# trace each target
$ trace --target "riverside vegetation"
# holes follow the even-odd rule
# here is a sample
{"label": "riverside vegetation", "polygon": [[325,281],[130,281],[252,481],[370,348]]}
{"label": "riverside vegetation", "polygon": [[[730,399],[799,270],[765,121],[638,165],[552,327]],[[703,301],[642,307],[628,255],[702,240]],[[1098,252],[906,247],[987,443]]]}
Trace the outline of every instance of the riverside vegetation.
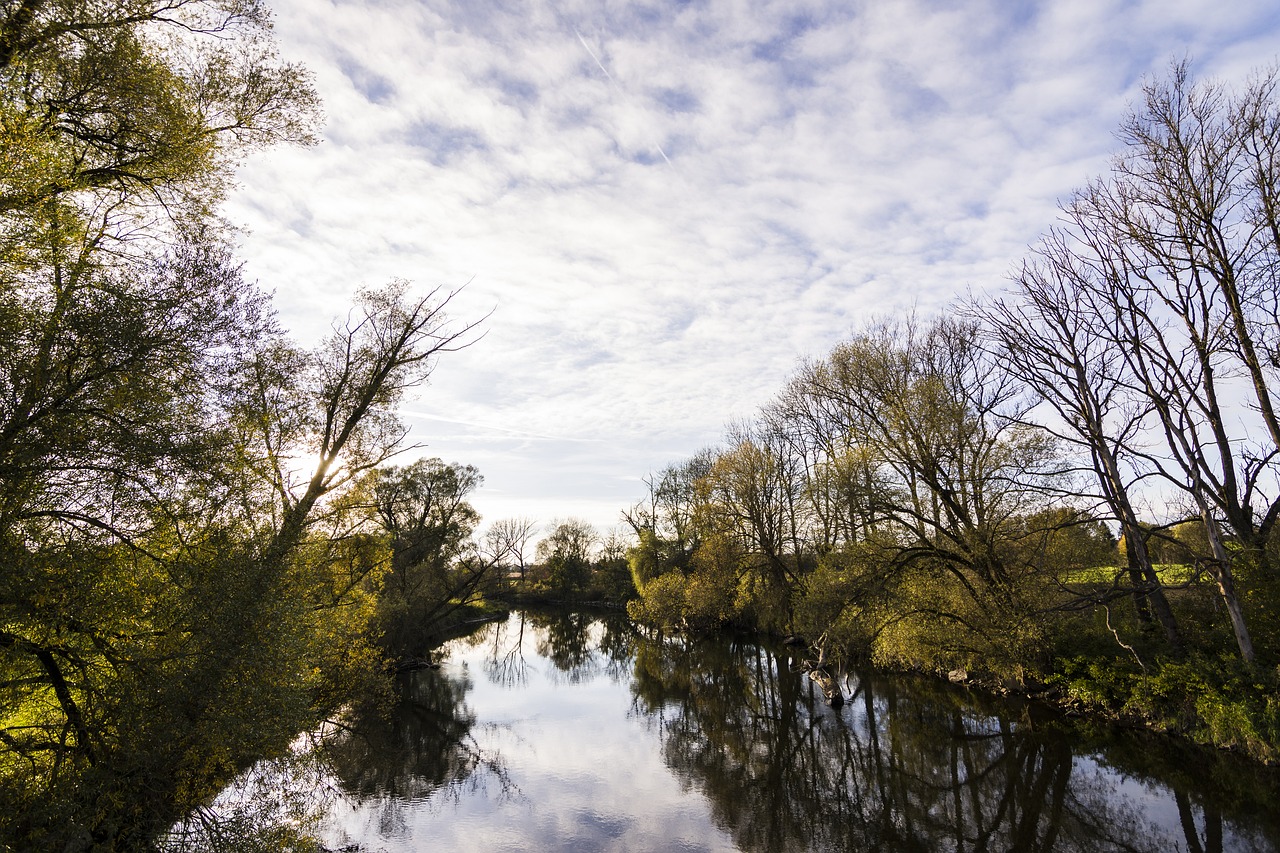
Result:
{"label": "riverside vegetation", "polygon": [[861,659],[1055,698],[1079,709],[1168,730],[1272,762],[1280,759],[1280,535],[1280,427],[1275,398],[1280,372],[1280,118],[1275,69],[1237,88],[1192,80],[1186,64],[1175,64],[1165,79],[1152,81],[1118,133],[1123,145],[1108,173],[1089,182],[1060,206],[1062,215],[996,298],[963,300],[937,320],[904,315],[870,320],[826,356],[807,361],[756,418],[730,426],[722,445],[670,466],[650,478],[648,496],[627,515],[640,541],[630,561],[640,598],[630,606],[634,618],[661,627],[699,630],[730,623],[805,636],[829,659]]}
{"label": "riverside vegetation", "polygon": [[637,538],[597,540],[581,521],[558,522],[531,556],[532,521],[499,520],[477,537],[474,467],[431,459],[391,466],[406,437],[396,408],[448,352],[469,344],[475,324],[448,319],[449,292],[415,292],[406,281],[363,290],[324,340],[301,347],[279,327],[267,296],[244,278],[216,210],[240,158],[265,145],[310,143],[320,110],[307,73],[275,55],[267,10],[254,0],[12,0],[0,8],[0,733],[0,850],[273,849],[307,843],[298,823],[226,822],[209,806],[230,779],[263,757],[288,756],[295,739],[361,698],[385,693],[388,663],[422,655],[442,630],[511,595],[631,602],[632,616],[661,627],[700,630],[730,623],[805,635],[827,653],[1031,687],[1041,684],[1089,707],[1138,716],[1271,761],[1277,754],[1276,534],[1280,429],[1272,402],[1278,350],[1276,159],[1280,135],[1271,74],[1234,93],[1172,72],[1123,130],[1128,145],[1112,176],[1081,191],[1002,301],[967,304],[946,321],[891,319],[871,324],[825,359],[808,363],[757,421],[734,427],[725,446],[655,475],[647,501],[626,514]]}
{"label": "riverside vegetation", "polygon": [[[404,281],[359,291],[350,313],[311,348],[293,343],[276,322],[267,296],[244,280],[216,211],[240,157],[264,145],[311,142],[320,110],[307,73],[275,55],[267,10],[254,0],[122,0],[110,3],[26,0],[0,6],[0,441],[0,850],[127,850],[182,846],[172,828],[187,816],[206,841],[221,833],[203,810],[231,777],[263,756],[286,754],[293,740],[350,699],[375,690],[399,599],[379,578],[394,566],[391,534],[375,526],[392,473],[378,468],[400,449],[405,432],[394,415],[401,397],[428,376],[440,355],[468,343],[471,325],[449,323],[444,291],[415,294]],[[285,822],[257,839],[268,850],[289,843]]]}
{"label": "riverside vegetation", "polygon": [[[388,463],[406,447],[398,405],[432,373],[440,356],[471,343],[476,324],[449,320],[450,292],[416,291],[404,281],[358,290],[351,310],[311,347],[292,342],[276,320],[268,296],[244,278],[217,210],[240,159],[267,145],[312,143],[321,109],[306,70],[279,58],[267,9],[256,0],[16,0],[0,4],[0,638],[0,850],[276,849],[309,843],[298,821],[209,808],[230,780],[262,758],[287,758],[296,739],[356,700],[388,693],[387,671],[422,654],[434,637],[470,617],[509,575],[525,575],[534,593],[577,582],[584,574],[585,525],[564,521],[544,541],[537,570],[526,565],[533,524],[522,518],[495,522],[480,539],[467,495],[482,481],[474,467],[428,459],[397,467]],[[630,579],[616,539],[604,577]]]}

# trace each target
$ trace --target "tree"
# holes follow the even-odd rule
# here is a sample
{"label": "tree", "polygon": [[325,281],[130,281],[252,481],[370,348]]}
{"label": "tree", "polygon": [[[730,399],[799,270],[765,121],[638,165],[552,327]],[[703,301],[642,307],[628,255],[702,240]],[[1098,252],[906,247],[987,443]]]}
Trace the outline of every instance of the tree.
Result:
{"label": "tree", "polygon": [[405,433],[395,414],[403,394],[426,379],[440,354],[466,344],[469,327],[453,327],[443,311],[452,294],[411,295],[405,282],[359,292],[353,312],[314,351],[297,347],[280,330],[265,296],[244,279],[211,212],[241,153],[275,141],[306,142],[317,115],[315,96],[302,70],[275,60],[265,9],[255,2],[16,0],[0,5],[0,544],[0,691],[0,846],[142,849],[247,763],[277,750],[345,700],[377,662],[364,636],[384,555],[342,496],[358,478],[396,453]]}
{"label": "tree", "polygon": [[[1023,376],[1054,404],[1092,455],[1104,495],[1123,527],[1136,572],[1144,576],[1167,632],[1175,639],[1141,542],[1121,466],[1140,460],[1143,473],[1153,472],[1181,498],[1167,503],[1172,521],[1197,517],[1210,548],[1202,564],[1214,576],[1242,658],[1255,657],[1245,611],[1235,586],[1240,565],[1273,579],[1269,545],[1280,517],[1280,426],[1274,398],[1278,364],[1269,356],[1280,337],[1276,308],[1280,297],[1273,261],[1280,250],[1277,155],[1280,150],[1280,114],[1274,93],[1280,78],[1274,69],[1255,78],[1238,94],[1215,82],[1193,83],[1187,63],[1178,63],[1166,79],[1147,84],[1142,104],[1120,126],[1125,147],[1109,174],[1077,192],[1064,207],[1066,225],[1043,242],[1038,262],[1027,266],[1017,281],[1024,303],[996,308],[993,327],[1031,317],[1058,340],[1087,338],[1094,353],[1081,350],[1070,360],[1035,349],[1034,341],[1006,341],[1006,351],[1020,355]],[[1092,360],[1087,377],[1075,365],[1083,356]],[[1244,547],[1239,559],[1228,548],[1232,539]]]}
{"label": "tree", "polygon": [[547,567],[549,589],[554,594],[574,597],[584,591],[590,581],[593,549],[598,539],[597,532],[591,524],[583,520],[570,518],[555,523],[551,531],[537,546],[537,555]]}
{"label": "tree", "polygon": [[[25,804],[3,828],[14,839],[91,837],[122,846],[141,846],[215,790],[246,762],[280,748],[342,699],[374,661],[360,635],[371,612],[365,583],[381,563],[372,542],[351,532],[341,503],[324,500],[393,452],[402,434],[393,414],[403,392],[427,378],[435,356],[461,340],[444,326],[443,298],[409,299],[400,284],[361,296],[361,308],[315,353],[300,353],[249,311],[224,313],[206,327],[219,333],[183,342],[190,349],[135,345],[121,362],[91,356],[86,365],[112,371],[83,371],[75,347],[48,346],[49,361],[74,353],[67,390],[35,394],[40,406],[11,405],[5,412],[5,464],[19,476],[4,485],[3,556],[23,570],[4,576],[0,666],[4,673],[0,726],[8,752],[0,781],[9,802]],[[44,367],[10,375],[18,402],[30,398],[22,384],[54,375]],[[52,334],[18,336],[37,345],[66,338],[66,325],[54,324]],[[198,307],[182,302],[167,307],[161,329]],[[291,473],[306,456],[316,461],[311,474],[296,483]],[[224,268],[227,292],[250,291]],[[237,304],[211,289],[209,299],[218,307]],[[39,365],[39,350],[17,363]],[[233,351],[208,346],[236,342]]]}
{"label": "tree", "polygon": [[1104,288],[1095,287],[1095,266],[1077,255],[1070,236],[1061,230],[1052,232],[1042,241],[1034,259],[1025,263],[1014,279],[1014,297],[974,307],[983,333],[1007,368],[1057,417],[1038,421],[1037,426],[1048,431],[1066,447],[1074,446],[1087,458],[1102,501],[1119,524],[1126,550],[1132,597],[1141,621],[1149,621],[1148,600],[1174,651],[1183,649],[1182,636],[1147,548],[1146,536],[1135,505],[1134,488],[1148,471],[1147,456],[1138,443],[1151,410],[1149,402],[1131,392],[1133,385],[1118,336],[1112,332],[1117,314]]}
{"label": "tree", "polygon": [[[271,550],[271,503],[261,477],[243,467],[225,390],[237,375],[236,361],[253,348],[290,352],[263,296],[243,280],[210,213],[240,151],[276,140],[305,141],[317,115],[315,95],[301,70],[275,61],[264,9],[248,3],[160,2],[85,3],[20,0],[0,7],[0,347],[0,561],[23,569],[0,576],[0,786],[9,809],[0,821],[0,843],[143,846],[163,821],[175,818],[227,768],[208,748],[223,737],[235,760],[255,736],[259,744],[281,737],[274,720],[216,716],[246,699],[231,686],[248,658],[236,653],[237,620],[273,608],[252,593],[263,548],[279,558],[298,550],[310,504]],[[265,635],[256,666],[268,667],[322,617],[298,610]],[[295,599],[311,609],[334,576],[319,571]],[[269,589],[300,579],[271,562]],[[245,598],[256,608],[237,613]]]}
{"label": "tree", "polygon": [[628,556],[636,589],[640,591],[649,580],[672,569],[684,571],[700,545],[701,531],[698,518],[701,499],[696,485],[710,470],[716,454],[708,448],[684,461],[669,465],[656,476],[650,476],[645,481],[649,493],[646,498],[623,514],[624,519],[636,534],[638,541]]}
{"label": "tree", "polygon": [[[1274,95],[1276,71],[1254,83],[1240,100],[1215,83],[1193,85],[1186,63],[1174,66],[1169,80],[1146,86],[1144,108],[1130,116],[1120,130],[1127,150],[1116,162],[1113,178],[1077,195],[1072,210],[1078,228],[1106,252],[1106,284],[1119,312],[1120,342],[1134,347],[1125,360],[1152,405],[1168,456],[1161,473],[1185,493],[1204,526],[1213,554],[1207,564],[1217,582],[1243,660],[1253,661],[1254,650],[1221,527],[1224,521],[1261,561],[1266,559],[1265,541],[1280,512],[1280,495],[1272,462],[1280,450],[1280,427],[1271,393],[1275,369],[1262,366],[1256,340],[1275,340],[1277,287],[1270,260],[1280,248],[1275,198],[1277,174],[1271,153],[1280,139]],[[1227,410],[1233,377],[1242,374],[1266,440],[1260,446],[1233,434]],[[1256,520],[1255,501],[1262,501],[1261,524]]]}
{"label": "tree", "polygon": [[538,530],[536,523],[531,519],[520,517],[495,521],[484,536],[488,553],[501,553],[513,560],[518,571],[521,583],[525,580],[529,542]]}
{"label": "tree", "polygon": [[376,473],[373,486],[374,505],[381,525],[392,537],[392,570],[385,582],[405,594],[411,594],[426,580],[414,572],[429,576],[442,571],[470,537],[479,519],[478,512],[465,500],[484,480],[474,466],[452,463],[447,465],[437,458],[420,460],[408,466],[379,469]]}
{"label": "tree", "polygon": [[1029,655],[1040,641],[1035,617],[1046,605],[1037,567],[1022,560],[1011,542],[1018,520],[1044,508],[1060,470],[1053,444],[1044,433],[1024,425],[1027,404],[1018,383],[979,345],[978,330],[972,322],[946,318],[924,323],[912,319],[874,324],[834,350],[825,360],[804,365],[788,392],[788,400],[803,399],[809,412],[819,412],[828,434],[842,436],[830,445],[838,454],[828,464],[847,468],[841,490],[855,503],[846,512],[868,535],[850,566],[872,567],[883,577],[874,583],[861,581],[849,588],[892,588],[884,611],[863,617],[879,619],[885,631],[907,637],[893,654],[907,661],[927,646],[937,647],[930,653],[993,664]]}
{"label": "tree", "polygon": [[803,368],[763,410],[762,417],[770,432],[802,469],[804,514],[812,549],[820,556],[873,536],[877,522],[865,498],[875,493],[874,465],[864,448],[857,445],[844,420],[826,401],[808,392]]}
{"label": "tree", "polygon": [[626,528],[614,527],[598,538],[598,545],[592,570],[593,578],[591,586],[592,595],[599,600],[614,602],[621,602],[631,599],[636,593],[627,556],[633,544]]}
{"label": "tree", "polygon": [[506,556],[506,544],[483,557],[470,540],[480,517],[466,499],[484,480],[474,466],[425,459],[404,467],[381,468],[373,472],[371,491],[379,524],[390,537],[391,567],[383,581],[380,626],[384,647],[396,654],[417,650],[414,646],[430,635],[433,625],[453,611],[477,601],[492,584],[501,559]]}
{"label": "tree", "polygon": [[0,213],[16,214],[48,211],[50,202],[70,201],[84,209],[102,209],[126,200],[130,205],[195,205],[202,214],[211,210],[231,176],[230,164],[247,148],[284,141],[311,142],[319,103],[304,69],[278,61],[270,35],[269,11],[254,0],[124,0],[107,4],[76,0],[10,0],[0,12],[0,78],[4,82],[1,109],[6,154],[0,167]]}
{"label": "tree", "polygon": [[881,520],[892,523],[891,533],[901,545],[903,558],[940,560],[943,565],[963,569],[989,588],[1008,588],[1013,567],[1003,561],[999,545],[1003,522],[1037,507],[1036,488],[1056,473],[1048,441],[1019,423],[1024,407],[1017,384],[979,349],[974,325],[942,319],[920,329],[913,323],[879,325],[837,348],[826,362],[809,367],[803,375],[809,393],[822,401],[843,424],[847,434],[866,451],[875,466],[872,511]]}
{"label": "tree", "polygon": [[[747,566],[765,586],[757,596],[777,606],[780,628],[790,629],[792,593],[802,588],[802,496],[804,492],[803,467],[789,449],[781,431],[762,425],[754,428],[744,424],[730,429],[730,447],[717,456],[709,471],[698,483],[708,530],[734,538],[740,547],[734,548],[718,541],[716,550],[725,553],[743,552],[756,558]],[[705,539],[694,559],[707,550],[701,562],[706,563],[711,557]],[[721,564],[737,562],[720,560]]]}

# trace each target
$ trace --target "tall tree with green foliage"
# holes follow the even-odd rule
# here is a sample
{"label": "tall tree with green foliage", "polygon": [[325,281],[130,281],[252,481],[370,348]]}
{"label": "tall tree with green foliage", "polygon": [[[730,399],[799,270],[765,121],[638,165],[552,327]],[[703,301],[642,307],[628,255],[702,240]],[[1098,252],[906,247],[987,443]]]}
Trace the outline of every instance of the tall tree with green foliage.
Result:
{"label": "tall tree with green foliage", "polygon": [[239,157],[261,144],[308,141],[318,118],[316,98],[303,70],[276,59],[266,9],[252,0],[12,0],[0,4],[0,486],[0,800],[0,845],[20,849],[145,849],[249,762],[280,751],[376,670],[376,655],[364,636],[386,554],[340,497],[361,475],[391,458],[405,435],[395,412],[404,394],[431,374],[439,355],[465,343],[467,328],[449,324],[444,291],[417,296],[402,282],[359,292],[352,310],[316,347],[298,347],[279,328],[267,297],[245,280],[213,211]]}
{"label": "tall tree with green foliage", "polygon": [[550,532],[538,543],[537,554],[547,570],[547,591],[556,596],[571,599],[578,597],[585,591],[591,580],[592,564],[592,553],[598,539],[597,531],[590,523],[580,519],[570,518],[554,522]]}
{"label": "tall tree with green foliage", "polygon": [[434,459],[423,459],[409,465],[383,468],[373,472],[371,489],[378,525],[390,536],[391,566],[383,580],[378,623],[383,646],[393,654],[417,653],[441,620],[460,608],[480,602],[496,581],[499,567],[510,546],[504,542],[493,553],[481,554],[471,537],[480,518],[467,499],[483,480],[476,467]]}
{"label": "tall tree with green foliage", "polygon": [[7,0],[0,9],[0,130],[5,154],[0,164],[0,211],[11,216],[38,218],[54,205],[67,203],[97,212],[148,209],[161,216],[209,214],[231,179],[230,167],[246,150],[268,144],[312,141],[319,103],[304,69],[279,60],[270,34],[270,11],[258,0],[118,0],[109,4],[82,0]]}

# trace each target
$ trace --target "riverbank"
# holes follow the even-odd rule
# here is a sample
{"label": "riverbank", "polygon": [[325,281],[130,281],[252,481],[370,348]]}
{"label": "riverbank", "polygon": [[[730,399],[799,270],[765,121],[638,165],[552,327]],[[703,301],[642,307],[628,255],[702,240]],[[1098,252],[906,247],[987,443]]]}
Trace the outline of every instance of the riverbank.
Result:
{"label": "riverbank", "polygon": [[[959,667],[942,670],[919,666],[890,666],[854,649],[845,648],[825,659],[822,650],[811,646],[811,661],[857,663],[904,674],[920,674],[996,696],[1014,696],[1051,705],[1068,716],[1131,729],[1140,729],[1187,741],[1195,745],[1233,752],[1265,765],[1280,766],[1280,680],[1276,673],[1245,665],[1230,656],[1191,655],[1181,660],[1169,660],[1145,649],[1142,659],[1134,656],[1132,648],[1121,655],[1104,656],[1102,639],[1081,634],[1074,637],[1076,655],[1054,657],[1044,672],[1021,671],[1020,678],[1003,677]],[[454,610],[448,621],[434,626],[426,637],[435,646],[467,633],[486,622],[504,619],[512,609],[595,612],[602,615],[626,610],[625,605],[609,601],[580,602],[533,593],[513,591],[486,604]],[[784,639],[774,633],[740,625],[735,627],[763,638]],[[628,616],[628,621],[639,629],[643,623]],[[1086,653],[1081,648],[1099,639]]]}
{"label": "riverbank", "polygon": [[887,667],[888,671],[921,675],[997,696],[1013,696],[1053,706],[1069,716],[1132,729],[1140,729],[1190,742],[1197,746],[1233,752],[1266,766],[1280,766],[1280,675],[1226,656],[1211,658],[1196,654],[1181,660],[1153,659],[1150,664],[1137,665],[1133,660],[1085,657],[1057,658],[1051,671],[1019,680],[972,674],[963,669],[931,670],[921,667]]}

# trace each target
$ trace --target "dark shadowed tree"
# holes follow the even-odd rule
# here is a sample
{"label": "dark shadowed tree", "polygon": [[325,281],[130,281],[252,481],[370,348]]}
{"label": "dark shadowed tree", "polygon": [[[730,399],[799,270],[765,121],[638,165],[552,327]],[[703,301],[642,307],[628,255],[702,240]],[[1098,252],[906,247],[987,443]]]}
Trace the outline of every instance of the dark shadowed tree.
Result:
{"label": "dark shadowed tree", "polygon": [[283,335],[263,294],[243,279],[218,223],[210,217],[243,152],[274,141],[306,142],[318,118],[315,95],[302,70],[276,60],[266,9],[256,2],[15,0],[0,5],[0,564],[0,644],[0,845],[17,849],[143,849],[254,759],[286,749],[294,736],[344,701],[375,660],[365,636],[381,554],[340,498],[356,478],[395,454],[405,434],[395,414],[405,393],[427,379],[439,355],[466,343],[466,331],[448,324],[444,291],[415,296],[403,282],[359,292],[352,312],[315,348],[300,348]]}
{"label": "dark shadowed tree", "polygon": [[373,502],[380,525],[390,535],[391,567],[383,582],[379,623],[384,647],[395,654],[418,652],[439,621],[460,608],[481,600],[497,581],[501,565],[510,552],[511,543],[498,543],[498,549],[481,550],[471,539],[480,516],[466,499],[484,481],[476,467],[427,458],[407,466],[381,469],[374,473],[372,487]]}

